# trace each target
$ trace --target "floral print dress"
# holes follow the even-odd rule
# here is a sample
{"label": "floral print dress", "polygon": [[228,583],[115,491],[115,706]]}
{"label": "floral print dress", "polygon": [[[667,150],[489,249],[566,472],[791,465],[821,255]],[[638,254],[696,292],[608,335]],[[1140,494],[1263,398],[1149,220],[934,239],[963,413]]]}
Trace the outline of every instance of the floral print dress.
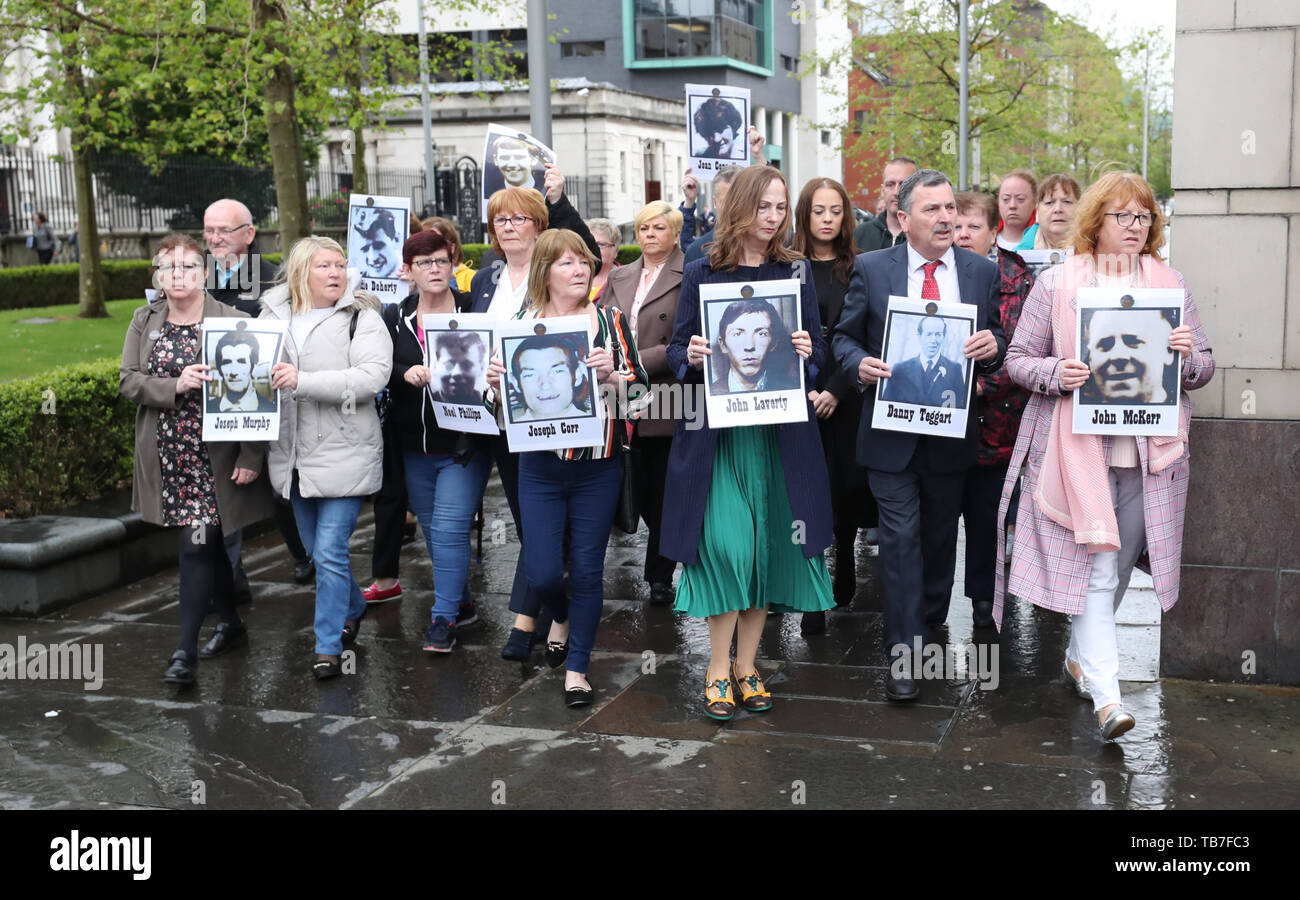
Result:
{"label": "floral print dress", "polygon": [[[170,526],[197,524],[220,525],[213,473],[206,446],[202,439],[202,390],[187,392],[178,408],[160,410],[156,435],[161,471],[163,525]],[[197,326],[164,322],[158,339],[149,357],[146,370],[149,375],[178,378],[184,368],[200,360],[201,337]]]}

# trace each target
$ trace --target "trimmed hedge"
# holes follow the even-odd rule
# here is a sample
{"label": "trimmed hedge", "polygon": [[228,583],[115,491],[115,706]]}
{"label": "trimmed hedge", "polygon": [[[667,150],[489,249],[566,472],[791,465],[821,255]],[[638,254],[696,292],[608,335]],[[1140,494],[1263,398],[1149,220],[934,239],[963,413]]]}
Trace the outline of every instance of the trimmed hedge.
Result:
{"label": "trimmed hedge", "polygon": [[0,384],[0,515],[27,516],[48,513],[88,500],[130,483],[133,471],[135,405],[119,395],[118,358],[64,366],[34,377]]}
{"label": "trimmed hedge", "polygon": [[[32,308],[78,303],[79,264],[72,263],[43,266],[30,266],[0,269],[0,310]],[[145,290],[151,287],[150,260],[108,260],[101,263],[105,272],[105,300],[144,299]],[[463,249],[466,260],[471,267],[477,269],[488,246],[484,244],[464,244]],[[640,257],[640,246],[626,245],[620,247],[617,259],[618,264],[626,264]],[[282,260],[282,253],[267,253],[263,257],[278,267]]]}
{"label": "trimmed hedge", "polygon": [[[0,269],[0,309],[17,309],[74,304],[78,302],[79,263],[42,266],[28,266]],[[101,263],[105,277],[105,300],[143,299],[145,289],[151,287],[150,260],[108,260]]]}

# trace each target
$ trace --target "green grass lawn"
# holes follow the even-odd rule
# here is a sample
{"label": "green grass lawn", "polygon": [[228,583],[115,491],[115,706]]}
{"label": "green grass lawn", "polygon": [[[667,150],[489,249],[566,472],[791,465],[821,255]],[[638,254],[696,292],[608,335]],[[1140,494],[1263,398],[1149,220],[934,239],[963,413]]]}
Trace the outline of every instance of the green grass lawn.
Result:
{"label": "green grass lawn", "polygon": [[[134,309],[143,304],[143,299],[108,301],[109,319],[78,319],[76,305],[8,310],[0,313],[0,382],[33,376],[64,364],[110,358],[120,359],[124,338]],[[57,320],[47,324],[23,324],[24,320],[51,318]]]}

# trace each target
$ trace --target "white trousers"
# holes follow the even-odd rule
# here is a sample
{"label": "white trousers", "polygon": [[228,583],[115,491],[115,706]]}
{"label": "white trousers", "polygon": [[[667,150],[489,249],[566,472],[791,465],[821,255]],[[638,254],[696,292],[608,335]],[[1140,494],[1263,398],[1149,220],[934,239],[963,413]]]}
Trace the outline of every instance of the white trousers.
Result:
{"label": "white trousers", "polygon": [[1142,487],[1143,477],[1140,467],[1111,468],[1108,473],[1111,493],[1120,539],[1120,550],[1093,554],[1084,613],[1071,616],[1071,628],[1067,656],[1079,664],[1090,688],[1096,710],[1121,702],[1118,674],[1118,655],[1115,613],[1125,594],[1134,565],[1146,545]]}

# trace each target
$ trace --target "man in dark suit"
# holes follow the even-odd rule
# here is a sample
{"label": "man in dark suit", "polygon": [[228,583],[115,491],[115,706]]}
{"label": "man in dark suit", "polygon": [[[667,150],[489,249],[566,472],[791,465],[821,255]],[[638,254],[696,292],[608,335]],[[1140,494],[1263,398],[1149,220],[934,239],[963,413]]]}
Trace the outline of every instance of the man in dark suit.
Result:
{"label": "man in dark suit", "polygon": [[[213,297],[253,317],[260,313],[260,297],[277,279],[279,269],[255,251],[256,226],[252,222],[252,213],[245,204],[235,199],[225,198],[214,202],[205,210],[203,234],[209,255],[207,289]],[[287,501],[278,499],[275,507],[277,524],[294,561],[294,581],[305,585],[314,578],[314,566],[301,541],[291,507]],[[235,575],[236,602],[249,602],[251,594],[241,561],[242,545],[242,530],[230,530],[225,533],[225,542]]]}
{"label": "man in dark suit", "polygon": [[940,316],[924,316],[917,323],[917,333],[921,340],[922,350],[918,355],[904,360],[894,367],[892,375],[881,389],[882,399],[933,407],[945,406],[960,409],[966,409],[968,390],[964,377],[965,366],[942,355],[943,342],[947,334],[947,321]]}
{"label": "man in dark suit", "polygon": [[924,641],[927,629],[945,621],[953,583],[957,530],[965,471],[976,460],[978,421],[969,416],[965,438],[948,438],[872,429],[870,411],[878,381],[894,374],[881,358],[889,295],[977,306],[976,332],[962,344],[965,357],[976,360],[980,371],[993,371],[1002,363],[1007,344],[1000,322],[997,265],[952,244],[956,207],[951,181],[939,171],[924,169],[910,175],[898,189],[899,218],[907,243],[857,256],[842,316],[833,336],[833,350],[843,370],[857,372],[865,406],[859,431],[858,462],[867,467],[871,489],[879,505],[880,556],[885,590],[885,648],[891,662],[885,694],[892,700],[914,700],[920,693],[915,678],[920,663],[911,657],[914,641]]}

